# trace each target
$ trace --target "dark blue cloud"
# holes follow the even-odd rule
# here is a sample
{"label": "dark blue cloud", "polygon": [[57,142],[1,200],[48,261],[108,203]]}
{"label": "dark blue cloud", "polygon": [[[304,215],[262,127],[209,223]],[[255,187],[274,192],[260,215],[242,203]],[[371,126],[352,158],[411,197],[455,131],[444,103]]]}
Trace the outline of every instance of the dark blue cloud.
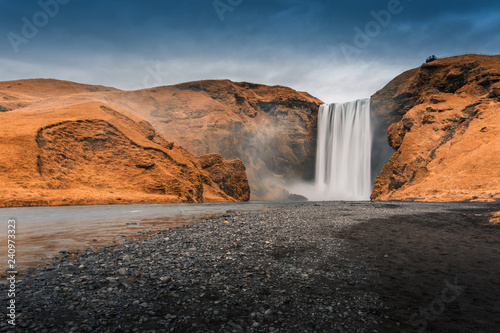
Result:
{"label": "dark blue cloud", "polygon": [[[333,1],[329,0],[216,0],[225,3],[242,3],[224,12],[221,20],[212,0],[170,0],[130,1],[72,0],[59,8],[59,13],[49,19],[47,24],[40,28],[36,36],[18,45],[19,52],[15,53],[7,36],[10,31],[22,37],[23,16],[32,21],[35,14],[42,10],[37,1],[0,1],[1,21],[0,60],[11,65],[2,71],[8,80],[28,76],[55,76],[68,70],[54,71],[57,66],[74,69],[68,79],[73,79],[85,71],[113,71],[113,64],[118,68],[137,66],[137,71],[143,70],[144,64],[161,62],[183,71],[171,74],[168,82],[188,78],[214,76],[215,70],[203,69],[214,67],[213,63],[219,61],[231,63],[231,72],[221,71],[221,75],[230,75],[234,79],[244,80],[249,62],[262,69],[261,77],[274,77],[268,72],[275,67],[284,75],[274,76],[285,80],[292,77],[307,74],[306,68],[331,64],[345,66],[356,64],[377,63],[383,68],[396,64],[398,69],[405,66],[416,66],[429,54],[445,56],[463,53],[500,53],[500,4],[496,1],[470,1],[400,0],[398,14],[392,14],[387,24],[371,35],[366,45],[356,46],[356,31],[366,32],[366,25],[376,21],[372,13],[380,13],[396,0]],[[350,45],[357,48],[347,60],[340,45]],[[190,61],[197,62],[196,71],[184,73],[190,69],[178,63]],[[80,80],[98,81],[103,76],[88,74]],[[293,82],[277,82],[290,85],[300,81],[300,77]],[[108,82],[119,87],[121,82]],[[41,0],[45,3],[57,0]],[[296,64],[303,64],[300,70]],[[314,63],[304,65],[309,60]]]}
{"label": "dark blue cloud", "polygon": [[[203,1],[188,0],[182,1],[154,0],[145,2],[128,1],[73,0],[61,7],[59,14],[50,20],[49,24],[41,30],[40,35],[48,44],[61,47],[86,48],[79,43],[105,42],[112,49],[140,52],[142,47],[153,48],[160,43],[173,43],[178,49],[196,42],[201,48],[218,50],[245,46],[246,42],[258,46],[274,45],[300,49],[305,47],[319,49],[319,43],[335,46],[341,42],[353,42],[355,26],[363,29],[368,22],[372,21],[371,11],[379,12],[387,8],[389,0],[348,2],[315,0],[311,1],[291,1],[277,0],[259,1],[243,0],[239,6],[223,14],[225,21],[221,22],[211,0]],[[467,28],[473,24],[473,20],[480,21],[485,14],[497,13],[500,19],[500,4],[496,1],[413,1],[401,0],[402,13],[392,16],[390,25],[381,32],[380,37],[387,37],[389,42],[394,41],[393,49],[397,51],[398,44],[416,36],[416,41],[433,43],[434,40],[458,40],[467,34]],[[3,1],[0,7],[3,13],[9,13],[0,23],[2,31],[21,32],[23,15],[29,19],[40,9],[36,2],[19,2]],[[2,41],[2,55],[6,55],[8,41],[5,37]],[[411,31],[397,33],[400,26],[405,24],[411,27]],[[497,36],[498,32],[493,25],[486,33]],[[430,24],[433,30],[426,30]]]}

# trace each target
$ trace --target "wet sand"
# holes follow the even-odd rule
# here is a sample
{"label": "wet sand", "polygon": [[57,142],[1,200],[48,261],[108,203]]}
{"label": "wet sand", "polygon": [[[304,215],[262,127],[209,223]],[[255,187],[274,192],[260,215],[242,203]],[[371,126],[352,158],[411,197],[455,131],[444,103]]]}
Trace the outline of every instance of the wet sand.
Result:
{"label": "wet sand", "polygon": [[[358,262],[364,261],[375,267],[379,273],[378,279],[360,288],[374,291],[380,296],[385,305],[381,315],[388,317],[383,326],[384,330],[391,331],[396,327],[412,332],[500,332],[500,225],[493,226],[489,222],[492,210],[496,205],[472,208],[469,204],[452,204],[449,212],[443,211],[372,219],[345,230],[340,235],[350,243],[345,255]],[[392,207],[385,203],[380,207]]]}

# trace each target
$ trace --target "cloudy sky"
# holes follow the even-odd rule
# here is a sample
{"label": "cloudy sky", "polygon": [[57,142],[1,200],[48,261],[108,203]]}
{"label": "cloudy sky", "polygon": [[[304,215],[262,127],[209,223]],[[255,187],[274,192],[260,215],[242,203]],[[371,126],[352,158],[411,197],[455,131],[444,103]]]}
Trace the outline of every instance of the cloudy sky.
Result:
{"label": "cloudy sky", "polygon": [[225,79],[286,86],[309,93],[327,102],[340,102],[370,96],[402,71],[419,66],[431,54],[443,57],[467,53],[500,54],[500,2],[496,0],[457,0],[453,1],[419,0],[366,0],[361,1],[319,0],[157,0],[139,1],[65,0],[18,1],[0,0],[0,32],[0,81],[27,78],[56,78],[84,83],[108,85],[123,89],[137,89],[203,79]]}

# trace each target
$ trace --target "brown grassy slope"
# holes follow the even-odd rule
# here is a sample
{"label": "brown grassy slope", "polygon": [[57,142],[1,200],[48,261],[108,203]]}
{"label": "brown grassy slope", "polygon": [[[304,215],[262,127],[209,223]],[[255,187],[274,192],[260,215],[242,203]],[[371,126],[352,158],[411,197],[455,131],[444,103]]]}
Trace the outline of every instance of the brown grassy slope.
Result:
{"label": "brown grassy slope", "polygon": [[[98,101],[111,104],[138,115],[151,123],[158,133],[184,147],[189,151],[197,155],[219,153],[226,159],[241,159],[245,164],[254,199],[282,199],[287,195],[282,188],[284,181],[296,178],[312,179],[314,170],[317,114],[319,106],[322,102],[308,94],[285,87],[232,82],[228,80],[209,80],[135,91],[124,91],[101,87],[80,88],[71,93],[64,82],[59,81],[58,91],[47,94],[42,98],[33,98],[30,94],[30,90],[20,98],[23,110],[33,110],[64,106],[91,101]],[[38,89],[45,84],[54,85],[53,80],[37,80]],[[26,86],[31,80],[18,81]],[[9,82],[11,86],[17,83]]]}
{"label": "brown grassy slope", "polygon": [[[27,88],[14,90],[12,83],[0,83],[0,92],[11,101],[17,99],[21,105],[11,111],[0,113],[0,121],[3,125],[0,129],[0,182],[2,189],[0,196],[0,206],[53,205],[180,202],[226,201],[249,200],[248,184],[242,168],[231,170],[240,181],[237,185],[244,190],[233,197],[225,193],[207,171],[203,170],[197,158],[182,148],[167,141],[156,133],[152,126],[138,117],[112,105],[106,105],[100,102],[88,102],[53,108],[37,109],[31,106],[44,100],[43,93],[32,87],[43,87],[50,98],[82,94],[86,94],[87,86],[68,88],[65,82],[61,93],[60,81],[47,80],[19,81]],[[58,104],[53,101],[45,105]]]}
{"label": "brown grassy slope", "polygon": [[429,201],[458,201],[470,199],[489,200],[500,197],[500,56],[465,55],[451,58],[440,59],[404,73],[392,81],[384,88],[372,97],[373,110],[383,122],[388,125],[388,139],[395,152],[375,182],[372,198],[382,200],[416,198]]}
{"label": "brown grassy slope", "polygon": [[[30,106],[35,106],[31,109],[62,107],[60,106],[75,104],[74,102],[63,102],[68,99],[73,101],[76,96],[92,95],[98,92],[106,94],[112,92],[120,91],[118,89],[101,86],[96,86],[76,83],[68,81],[64,81],[51,79],[31,79],[29,80],[6,81],[0,82],[0,112],[23,109]],[[47,101],[53,101],[53,103],[44,103]]]}

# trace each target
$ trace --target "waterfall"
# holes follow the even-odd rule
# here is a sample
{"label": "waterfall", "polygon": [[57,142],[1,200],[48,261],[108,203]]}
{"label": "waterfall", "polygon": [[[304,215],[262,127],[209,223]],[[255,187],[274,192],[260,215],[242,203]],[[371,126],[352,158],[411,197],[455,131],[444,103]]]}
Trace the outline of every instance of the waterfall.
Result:
{"label": "waterfall", "polygon": [[334,104],[325,104],[320,107],[318,118],[318,135],[316,165],[315,197],[325,200],[369,200],[372,186],[370,169],[372,137],[370,121],[370,99],[362,99],[353,102]]}

